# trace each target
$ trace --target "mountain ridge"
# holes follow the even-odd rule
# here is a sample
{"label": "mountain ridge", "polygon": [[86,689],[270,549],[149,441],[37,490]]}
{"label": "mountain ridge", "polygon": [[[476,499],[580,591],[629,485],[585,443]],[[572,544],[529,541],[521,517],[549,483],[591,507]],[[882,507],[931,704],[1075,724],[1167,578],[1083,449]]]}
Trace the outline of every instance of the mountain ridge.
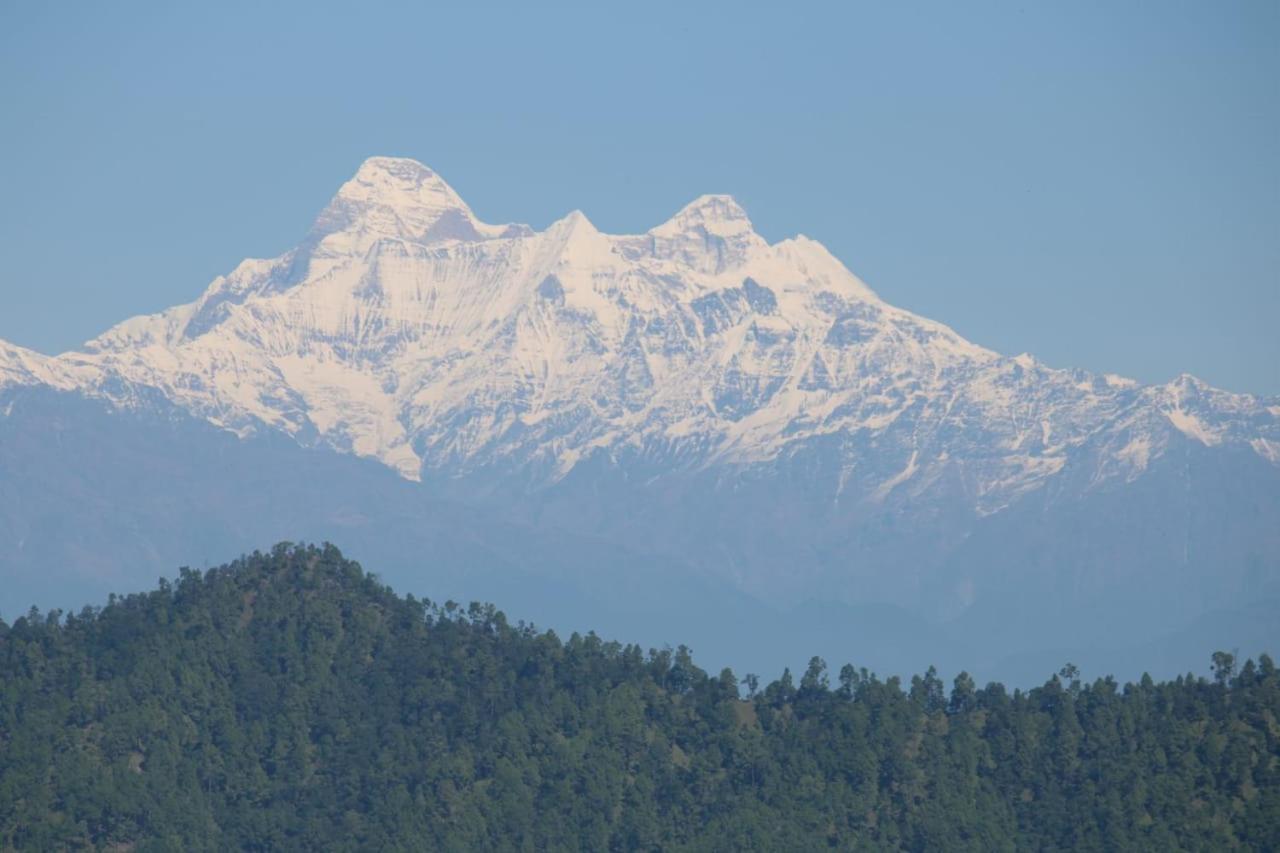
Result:
{"label": "mountain ridge", "polygon": [[[1225,392],[1186,375],[1151,386],[1111,374],[1049,367],[1027,353],[1009,357],[972,343],[945,325],[890,305],[818,243],[801,236],[770,243],[755,233],[745,212],[729,195],[702,195],[644,234],[608,235],[576,210],[542,230],[484,223],[434,170],[404,159],[373,158],[345,183],[298,246],[272,259],[247,259],[187,304],[121,322],[76,351],[49,357],[0,342],[0,420],[26,441],[40,441],[60,401],[23,414],[21,392],[42,389],[92,400],[123,417],[189,418],[248,441],[268,437],[377,463],[437,500],[471,506],[530,530],[565,532],[564,544],[597,539],[638,555],[632,570],[667,578],[674,567],[774,607],[799,608],[814,600],[889,607],[941,622],[992,612],[1034,631],[1033,602],[1051,602],[1037,621],[1075,631],[1075,611],[1145,613],[1151,636],[1174,633],[1204,614],[1237,612],[1271,592],[1280,573],[1280,399]],[[128,474],[119,466],[112,474],[61,485],[92,497],[85,506],[129,505]],[[0,507],[23,542],[53,523],[18,497]],[[393,526],[379,527],[377,487],[361,487],[365,536],[411,545]],[[264,521],[258,536],[294,537],[282,510]],[[13,488],[46,489],[36,473],[14,462]],[[227,555],[247,546],[239,519],[222,533]],[[1098,615],[1098,644],[1130,634]],[[410,566],[409,556],[386,552],[383,563]],[[40,554],[14,555],[15,565],[40,564]],[[181,556],[156,547],[151,564]],[[541,566],[553,565],[556,545],[546,545]],[[130,543],[97,549],[134,555]],[[190,440],[203,448],[209,435],[195,429]]]}
{"label": "mountain ridge", "polygon": [[[552,482],[593,449],[658,440],[679,446],[690,433],[714,449],[713,460],[769,459],[792,440],[783,433],[818,435],[859,428],[881,435],[918,403],[939,403],[926,425],[939,429],[956,402],[977,410],[978,417],[1027,421],[1003,432],[1004,467],[975,482],[988,512],[1060,469],[1063,448],[1084,441],[1101,422],[1137,417],[1145,406],[1163,411],[1172,427],[1203,442],[1245,441],[1273,465],[1280,459],[1280,402],[1216,391],[1181,378],[1161,386],[1139,386],[1121,378],[1047,368],[1025,354],[1011,359],[972,344],[947,327],[888,305],[818,244],[799,236],[770,245],[755,233],[743,209],[727,195],[701,196],[644,235],[603,235],[577,210],[538,233],[525,226],[483,224],[438,174],[410,159],[378,157],[366,161],[321,213],[303,245],[274,259],[248,260],[213,282],[195,302],[121,322],[76,352],[48,358],[6,345],[1,382],[43,384],[101,394],[127,406],[130,388],[155,388],[177,405],[235,431],[269,428],[380,460],[410,479],[449,470],[455,457],[480,462],[503,432],[534,428],[549,416],[589,421],[576,435],[553,434],[496,450],[508,456],[554,456]],[[870,496],[881,498],[939,463],[904,441],[897,468],[871,485]],[[1109,467],[1141,472],[1161,437],[1145,435],[1119,448]],[[482,411],[492,423],[469,442],[440,434],[432,424],[456,425],[462,410]],[[495,347],[514,369],[457,370],[450,367]],[[613,385],[589,407],[576,406],[602,372]],[[494,371],[506,382],[500,393],[486,394],[483,385]],[[1182,408],[1190,386],[1209,413]],[[1251,435],[1229,416],[1253,410]],[[1041,384],[1051,385],[1057,400],[1033,400]],[[572,361],[591,363],[590,371],[573,371]]]}
{"label": "mountain ridge", "polygon": [[645,648],[593,632],[547,632],[489,606],[403,596],[332,546],[281,545],[206,571],[170,568],[144,591],[64,612],[29,611],[0,625],[0,843],[6,850],[129,849],[762,850],[1274,849],[1280,840],[1275,711],[1280,702],[1280,678],[1273,659],[1197,652],[1197,672],[1212,660],[1213,681],[1185,673],[1170,681],[1083,676],[1074,665],[1019,691],[960,672],[948,686],[933,668],[905,679],[811,655],[793,672],[706,671],[687,645]]}

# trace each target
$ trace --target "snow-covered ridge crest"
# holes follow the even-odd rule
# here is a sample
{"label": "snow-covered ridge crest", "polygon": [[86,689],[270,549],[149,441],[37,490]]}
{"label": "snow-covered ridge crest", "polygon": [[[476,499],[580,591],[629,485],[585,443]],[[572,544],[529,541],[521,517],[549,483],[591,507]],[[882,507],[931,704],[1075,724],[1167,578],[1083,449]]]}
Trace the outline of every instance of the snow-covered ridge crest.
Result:
{"label": "snow-covered ridge crest", "polygon": [[305,442],[378,459],[411,480],[502,473],[533,489],[556,482],[587,458],[642,459],[649,471],[746,470],[820,452],[833,500],[875,503],[922,495],[939,482],[962,481],[978,512],[994,512],[1053,478],[1072,460],[1087,459],[1099,481],[1137,477],[1177,440],[1248,449],[1274,465],[1280,460],[1280,408],[1272,401],[1217,391],[1188,379],[1149,388],[1117,377],[1048,368],[1027,355],[1009,359],[966,340],[944,325],[888,305],[819,244],[802,236],[770,244],[755,232],[745,211],[728,195],[701,196],[643,235],[605,235],[577,210],[538,233],[526,226],[485,224],[438,174],[413,160],[378,157],[366,161],[323,210],[300,245],[273,259],[245,261],[188,304],[123,322],[77,351],[52,358],[0,345],[0,386],[47,385],[105,398],[122,407],[152,405],[158,399],[242,435],[277,429]]}
{"label": "snow-covered ridge crest", "polygon": [[372,240],[396,238],[427,244],[455,240],[480,240],[526,233],[528,227],[516,225],[489,225],[479,220],[456,192],[435,172],[415,161],[403,158],[375,157],[365,161],[352,179],[346,182],[317,218],[311,230],[311,239],[322,253],[342,253],[367,247]]}
{"label": "snow-covered ridge crest", "polygon": [[730,195],[704,195],[685,206],[671,219],[647,232],[651,241],[650,250],[654,255],[669,258],[704,272],[720,272],[741,263],[751,251],[765,245],[765,241],[757,235],[746,213]]}

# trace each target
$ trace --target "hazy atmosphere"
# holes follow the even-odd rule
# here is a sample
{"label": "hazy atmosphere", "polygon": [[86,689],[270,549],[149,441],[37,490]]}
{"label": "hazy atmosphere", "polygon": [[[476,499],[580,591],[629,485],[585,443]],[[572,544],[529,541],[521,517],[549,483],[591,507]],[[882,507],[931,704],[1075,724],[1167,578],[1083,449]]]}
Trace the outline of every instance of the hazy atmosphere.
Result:
{"label": "hazy atmosphere", "polygon": [[1280,3],[640,3],[616,4],[4,4],[0,16],[0,713],[0,850],[1070,851],[1280,851],[1280,128]]}
{"label": "hazy atmosphere", "polygon": [[606,233],[643,232],[701,193],[733,193],[770,241],[800,233],[816,238],[894,304],[946,322],[977,343],[1011,354],[1030,350],[1047,363],[1164,382],[1185,371],[1230,391],[1280,393],[1280,156],[1280,4],[1177,4],[870,4],[646,3],[618,13],[593,4],[403,4],[7,5],[0,12],[0,192],[0,250],[6,259],[0,337],[51,355],[76,346],[120,320],[189,300],[246,256],[271,257],[294,245],[331,192],[371,154],[410,156],[441,172],[483,219],[543,226],[579,207]]}

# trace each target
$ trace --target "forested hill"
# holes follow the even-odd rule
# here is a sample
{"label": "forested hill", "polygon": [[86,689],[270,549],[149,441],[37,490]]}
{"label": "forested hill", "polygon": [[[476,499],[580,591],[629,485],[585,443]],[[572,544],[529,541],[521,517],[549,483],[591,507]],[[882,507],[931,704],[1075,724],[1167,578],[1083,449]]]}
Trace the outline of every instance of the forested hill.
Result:
{"label": "forested hill", "polygon": [[0,627],[0,849],[226,850],[233,849],[657,850],[840,849],[983,850],[1280,849],[1280,676],[1269,657],[1237,667],[1219,655],[1214,678],[1122,685],[1106,679],[1082,685],[1069,671],[1024,694],[958,677],[949,691],[931,674],[904,684],[846,667],[830,678],[819,660],[798,680],[786,675],[741,701],[735,674],[708,675],[682,649],[655,652],[576,635],[566,640],[509,621],[491,607],[458,608],[398,597],[333,548],[282,547],[203,573],[184,569],[175,582],[74,615],[32,613]]}

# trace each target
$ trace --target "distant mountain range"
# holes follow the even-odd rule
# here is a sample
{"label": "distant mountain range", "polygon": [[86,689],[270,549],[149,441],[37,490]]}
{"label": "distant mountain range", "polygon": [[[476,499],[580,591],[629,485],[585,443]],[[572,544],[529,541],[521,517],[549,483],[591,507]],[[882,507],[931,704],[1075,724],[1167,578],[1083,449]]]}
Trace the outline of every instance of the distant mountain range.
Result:
{"label": "distant mountain range", "polygon": [[1026,354],[1008,358],[967,341],[948,327],[887,304],[819,244],[802,236],[768,244],[730,196],[703,196],[645,235],[603,235],[578,211],[544,229],[483,223],[435,172],[409,159],[372,158],[340,189],[298,247],[272,260],[247,260],[188,304],[121,323],[76,351],[50,357],[0,342],[0,613],[93,600],[103,591],[142,588],[180,564],[221,560],[282,538],[330,538],[410,591],[488,598],[559,625],[589,625],[652,642],[701,638],[700,659],[749,669],[760,632],[797,636],[797,655],[827,642],[831,658],[908,671],[958,655],[1002,678],[1039,677],[1062,657],[1113,669],[1187,670],[1212,646],[1250,653],[1280,645],[1280,399],[1220,392],[1185,374],[1164,386],[1046,366]]}

